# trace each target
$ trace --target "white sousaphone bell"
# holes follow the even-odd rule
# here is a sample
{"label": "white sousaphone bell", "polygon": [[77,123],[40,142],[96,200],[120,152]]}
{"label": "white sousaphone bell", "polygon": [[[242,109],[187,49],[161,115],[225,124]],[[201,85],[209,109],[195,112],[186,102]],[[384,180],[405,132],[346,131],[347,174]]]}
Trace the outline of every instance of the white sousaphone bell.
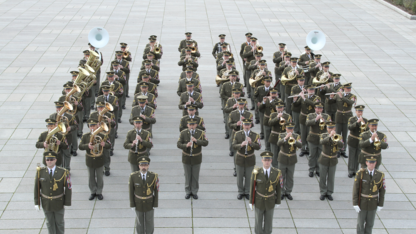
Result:
{"label": "white sousaphone bell", "polygon": [[318,30],[313,30],[309,32],[306,38],[306,43],[311,50],[320,50],[325,46],[326,42],[326,38],[324,33]]}
{"label": "white sousaphone bell", "polygon": [[96,48],[101,48],[105,46],[106,46],[109,41],[109,34],[106,29],[105,29],[101,27],[97,27],[90,30],[90,31],[88,35],[88,39],[91,45],[95,47]]}

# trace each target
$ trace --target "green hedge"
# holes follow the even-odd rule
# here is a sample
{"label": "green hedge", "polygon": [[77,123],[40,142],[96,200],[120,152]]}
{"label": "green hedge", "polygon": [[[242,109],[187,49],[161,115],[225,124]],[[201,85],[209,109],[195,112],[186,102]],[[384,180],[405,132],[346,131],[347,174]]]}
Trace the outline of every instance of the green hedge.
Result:
{"label": "green hedge", "polygon": [[391,0],[394,4],[405,7],[407,9],[412,11],[414,15],[415,13],[416,15],[416,0]]}

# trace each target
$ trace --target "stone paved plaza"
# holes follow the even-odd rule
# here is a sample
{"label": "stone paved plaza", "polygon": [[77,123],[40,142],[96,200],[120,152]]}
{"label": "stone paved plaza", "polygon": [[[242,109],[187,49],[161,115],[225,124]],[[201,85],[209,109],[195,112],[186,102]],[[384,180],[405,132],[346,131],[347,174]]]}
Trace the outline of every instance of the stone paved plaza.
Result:
{"label": "stone paved plaza", "polygon": [[[387,189],[385,207],[376,217],[374,233],[416,233],[416,142],[416,88],[412,86],[416,75],[416,23],[373,0],[259,0],[247,1],[189,0],[185,1],[149,0],[132,1],[86,0],[0,0],[0,233],[47,233],[43,212],[34,210],[33,191],[36,164],[41,162],[43,150],[37,150],[34,145],[40,133],[46,130],[44,120],[55,111],[53,102],[59,98],[64,83],[70,79],[69,71],[75,70],[88,43],[87,36],[90,29],[99,26],[106,28],[110,35],[110,43],[101,50],[104,56],[102,71],[107,71],[120,42],[127,42],[133,55],[130,85],[135,85],[142,59],[142,53],[149,36],[155,34],[165,50],[161,65],[159,94],[150,170],[160,174],[160,196],[159,207],[155,212],[155,233],[184,234],[228,233],[233,234],[254,233],[254,212],[248,208],[248,202],[237,200],[236,178],[232,176],[232,158],[228,156],[228,140],[224,140],[224,129],[217,88],[214,79],[216,71],[211,52],[221,33],[227,34],[226,41],[232,44],[233,55],[238,55],[240,45],[245,41],[244,33],[252,32],[264,48],[265,57],[272,68],[272,56],[280,42],[284,42],[295,57],[304,50],[306,33],[314,29],[322,30],[327,36],[327,43],[322,52],[324,61],[329,60],[332,64],[331,71],[342,73],[342,82],[353,82],[353,91],[358,97],[358,104],[366,105],[365,118],[380,118],[379,130],[387,134],[390,149],[383,151],[383,165],[379,169],[385,172]],[[129,98],[123,116],[111,166],[111,176],[104,178],[103,201],[90,201],[84,151],[72,158],[71,169],[73,188],[73,202],[65,211],[66,233],[134,233],[134,213],[129,207],[127,186],[130,169],[123,143],[127,131],[133,128],[127,123],[133,98]],[[336,174],[334,201],[319,201],[318,178],[308,178],[307,158],[301,157],[296,167],[293,201],[284,200],[274,215],[274,233],[355,233],[357,215],[352,206],[352,180],[347,177],[347,161],[341,158]],[[179,99],[176,94],[177,82],[181,70],[177,48],[186,31],[191,31],[198,42],[202,56],[198,70],[203,87],[204,107],[199,113],[205,120],[209,145],[203,149],[203,163],[201,169],[199,200],[185,200],[183,169],[181,161],[181,151],[175,146],[179,135],[178,124],[182,113],[177,106]],[[241,59],[237,59],[237,69],[242,73]],[[257,151],[257,166],[261,164]],[[257,124],[253,131],[260,132]],[[131,87],[130,96],[135,92]]]}

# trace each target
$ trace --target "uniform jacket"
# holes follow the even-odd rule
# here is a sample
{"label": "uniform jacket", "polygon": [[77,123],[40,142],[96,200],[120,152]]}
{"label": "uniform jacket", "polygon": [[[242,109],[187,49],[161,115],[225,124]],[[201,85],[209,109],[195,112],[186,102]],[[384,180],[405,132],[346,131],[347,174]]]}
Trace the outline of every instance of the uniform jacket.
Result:
{"label": "uniform jacket", "polygon": [[329,105],[330,103],[334,103],[336,102],[337,111],[335,117],[335,122],[338,124],[347,124],[349,119],[353,116],[351,110],[356,101],[356,96],[350,93],[345,96],[342,93],[342,98],[339,97],[339,95],[335,95],[333,99],[329,99],[328,101]]}
{"label": "uniform jacket", "polygon": [[[142,156],[148,156],[147,148],[148,149],[153,147],[152,139],[152,136],[150,132],[142,129],[141,130],[139,134],[142,140],[141,142],[139,141],[137,145],[135,143],[133,146],[133,141],[136,140],[137,134],[137,129],[133,129],[129,131],[128,132],[125,141],[123,145],[125,149],[129,150],[128,159],[128,161],[132,164],[136,165],[138,164],[137,159]],[[137,154],[136,151],[136,147],[137,149]]]}
{"label": "uniform jacket", "polygon": [[[285,83],[285,93],[290,93],[293,86],[297,85],[297,80],[295,79],[292,80]],[[282,77],[285,76],[283,77],[289,78],[289,73],[291,72],[292,68],[290,65],[285,68],[284,69],[282,73]],[[304,72],[299,66],[296,66],[296,70],[298,71],[299,75],[299,76],[303,76]],[[283,64],[284,66],[284,63]]]}
{"label": "uniform jacket", "polygon": [[[235,158],[236,165],[243,167],[248,167],[255,166],[256,161],[256,157],[254,151],[256,150],[260,150],[261,148],[260,135],[250,130],[249,135],[248,137],[251,138],[252,143],[245,146],[241,146],[242,142],[246,140],[245,130],[242,130],[235,133],[233,139],[232,146],[234,150],[235,150],[237,154]],[[245,154],[246,150],[247,148],[247,154]]]}
{"label": "uniform jacket", "polygon": [[[348,140],[348,145],[355,148],[359,148],[359,144],[360,138],[361,133],[369,130],[368,126],[366,126],[365,130],[362,130],[361,128],[362,124],[357,122],[358,119],[355,115],[348,120],[348,128],[350,132],[349,131]],[[366,125],[368,122],[368,120],[366,118],[362,118]]]}
{"label": "uniform jacket", "polygon": [[110,103],[113,107],[114,109],[112,113],[116,112],[117,111],[118,111],[119,106],[118,102],[118,98],[117,96],[109,95],[108,94],[108,99],[107,101],[107,97],[103,95],[101,95],[97,97],[97,101],[106,102]]}
{"label": "uniform jacket", "polygon": [[[142,81],[142,77],[145,73],[146,74],[150,75],[149,83],[150,82],[156,85],[160,83],[159,75],[158,71],[151,68],[148,72],[146,69],[140,71],[138,76],[137,83],[141,82]],[[150,92],[150,89],[149,90]]]}
{"label": "uniform jacket", "polygon": [[149,92],[145,93],[140,92],[135,95],[132,103],[132,107],[139,105],[138,96],[143,95],[148,97],[147,100],[148,101],[146,105],[152,107],[154,109],[158,108],[157,107],[157,103],[155,95]]}
{"label": "uniform jacket", "polygon": [[[376,210],[377,206],[384,207],[384,200],[386,189],[385,181],[385,177],[384,173],[374,168],[374,174],[371,178],[367,169],[363,169],[358,171],[357,171],[353,187],[353,206],[359,206],[361,210]],[[362,197],[361,194],[368,195],[372,195],[372,197]],[[360,205],[358,201],[360,195],[361,196]],[[360,182],[361,184],[361,193],[360,190]]]}
{"label": "uniform jacket", "polygon": [[[105,162],[104,149],[102,154],[96,157],[91,155],[91,151],[88,146],[90,142],[90,140],[91,132],[90,132],[83,135],[79,144],[79,149],[81,150],[85,150],[86,152],[85,158],[87,167],[94,168],[98,168],[104,166],[104,160]],[[103,148],[106,149],[111,149],[111,143],[108,136],[101,133],[97,134],[104,140],[105,144]],[[101,145],[100,148],[101,150]]]}
{"label": "uniform jacket", "polygon": [[[294,85],[293,87],[292,85],[290,96],[297,95],[302,91],[301,87],[298,85]],[[300,113],[301,109],[301,105],[297,104],[296,106],[293,102],[293,98],[291,98],[292,102],[292,111],[295,112]],[[299,98],[297,100],[301,99],[301,97],[297,97]],[[305,88],[303,85],[302,88]]]}
{"label": "uniform jacket", "polygon": [[[124,89],[123,91],[123,86],[120,82],[116,81],[114,81],[113,84],[114,84],[115,96],[119,99],[121,99],[123,95]],[[106,80],[102,82],[99,90],[99,95],[103,95],[102,86],[105,85],[109,85],[110,87],[110,82],[107,80]]]}
{"label": "uniform jacket", "polygon": [[[62,150],[68,148],[68,143],[67,145],[66,137],[60,133],[54,134],[54,136],[61,142],[59,146],[58,155],[56,165],[62,165]],[[45,131],[40,134],[40,135],[37,142],[36,143],[36,148],[40,148],[44,149],[44,145],[43,144],[45,141],[48,134],[48,131]],[[43,164],[46,165],[45,158],[44,156],[43,159]]]}
{"label": "uniform jacket", "polygon": [[191,59],[185,61],[186,57],[185,56],[181,57],[178,63],[178,66],[182,66],[182,70],[185,71],[186,71],[186,64],[190,62],[192,63],[193,67],[191,70],[195,71],[193,72],[197,71],[198,66],[199,66],[198,62],[198,58],[191,55]]}
{"label": "uniform jacket", "polygon": [[305,124],[308,114],[313,113],[315,112],[315,108],[314,106],[316,102],[320,102],[321,100],[319,96],[315,95],[311,95],[310,97],[306,97],[304,101],[302,97],[298,97],[296,101],[293,104],[294,107],[299,107],[299,105],[301,110],[300,112],[299,123],[301,124]]}
{"label": "uniform jacket", "polygon": [[[310,127],[310,129],[309,133],[307,137],[307,141],[316,145],[319,145],[320,141],[320,137],[322,133],[326,133],[327,131],[326,125],[322,127],[320,125],[319,127],[320,120],[319,120],[315,122],[315,117],[316,119],[317,115],[316,113],[311,113],[307,115],[306,126]],[[328,114],[322,113],[322,118],[326,121],[331,121],[331,117]]]}
{"label": "uniform jacket", "polygon": [[[196,115],[199,115],[199,113],[198,109],[202,109],[204,107],[202,95],[199,92],[193,91],[191,96],[194,100],[193,106],[194,105],[196,105]],[[187,115],[187,107],[185,107],[185,103],[189,102],[188,101],[190,96],[188,92],[183,92],[180,97],[179,106],[178,104],[179,109],[183,110],[183,116]]]}
{"label": "uniform jacket", "polygon": [[[263,113],[264,114],[263,121],[263,125],[268,126],[269,126],[269,122],[270,116],[272,113],[276,112],[276,104],[277,102],[281,102],[282,100],[278,98],[275,98],[270,102],[269,98],[268,100],[267,98],[265,102],[262,101],[260,102],[259,111]],[[258,90],[261,90],[262,92],[266,92],[264,90],[259,88]]]}
{"label": "uniform jacket", "polygon": [[[189,115],[185,115],[187,116],[183,116],[180,121],[179,131],[182,132],[184,130],[188,128],[187,125],[188,120],[191,118]],[[205,126],[203,118],[199,116],[196,115],[192,118],[194,118],[197,124],[197,129],[201,129],[199,130],[205,131]]]}
{"label": "uniform jacket", "polygon": [[[184,79],[180,79],[178,83],[177,94],[179,96],[184,92],[188,91],[187,90],[187,85],[188,79],[186,78],[182,78]],[[191,79],[191,80],[194,85],[194,86],[193,90],[199,93],[202,93],[202,88],[199,80],[192,78]]]}
{"label": "uniform jacket", "polygon": [[147,212],[153,210],[154,207],[158,207],[158,203],[159,181],[158,174],[148,171],[147,171],[146,175],[146,179],[144,182],[140,171],[137,171],[130,174],[129,181],[129,193],[130,207],[135,207],[136,210],[140,212]]}
{"label": "uniform jacket", "polygon": [[[237,126],[237,122],[243,119],[240,116],[240,112],[237,108],[236,110],[232,111],[229,116],[228,123],[229,127],[235,132],[239,131],[243,129],[243,125],[239,126]],[[243,117],[246,119],[250,119],[253,120],[253,114],[251,113],[246,109],[245,109],[242,116]],[[253,122],[252,124],[252,128],[254,126]]]}
{"label": "uniform jacket", "polygon": [[[49,171],[47,167],[43,167],[36,173],[34,191],[34,201],[35,205],[40,205],[38,201],[38,194],[39,192],[42,208],[46,211],[58,211],[64,208],[64,206],[71,206],[72,188],[69,171],[64,168],[56,166],[51,179],[50,176]],[[63,195],[62,197],[49,199],[44,197],[50,197],[59,196]]]}
{"label": "uniform jacket", "polygon": [[[106,124],[111,126],[111,128],[114,128],[116,125],[115,118],[114,114],[110,112],[107,112],[103,115],[107,117],[108,117],[107,121],[104,122],[106,123]],[[99,118],[99,112],[97,111],[95,111],[91,113],[90,114],[89,118],[98,120]],[[104,121],[107,118],[103,118]],[[109,119],[110,122],[108,122]]]}
{"label": "uniform jacket", "polygon": [[318,159],[319,163],[325,166],[330,167],[334,166],[338,164],[337,152],[341,149],[343,148],[344,144],[342,141],[342,136],[340,141],[336,142],[333,141],[329,133],[323,133],[320,138],[320,142],[319,142],[322,146],[322,150],[321,154]]}
{"label": "uniform jacket", "polygon": [[276,52],[273,55],[273,63],[275,63],[275,67],[279,67],[280,64],[283,60],[281,56],[282,56],[282,52],[280,50]]}
{"label": "uniform jacket", "polygon": [[245,69],[248,70],[248,66],[252,60],[256,59],[255,58],[252,50],[252,46],[250,45],[249,45],[245,47],[244,50],[243,54],[243,58],[246,58],[247,59],[245,63]]}
{"label": "uniform jacket", "polygon": [[[151,60],[152,64],[151,69],[155,70],[159,72],[160,71],[159,62],[155,59],[153,59]],[[145,64],[145,60],[142,61],[142,65],[140,69],[140,70],[144,70],[146,69]]]}
{"label": "uniform jacket", "polygon": [[[199,51],[197,48],[197,51],[193,53],[191,51],[191,56],[199,58],[201,56]],[[182,49],[180,55],[180,57],[184,57],[186,56],[186,52],[185,49]]]}
{"label": "uniform jacket", "polygon": [[[223,84],[221,87],[220,94],[222,99],[224,100],[228,100],[232,95],[232,89],[235,88],[242,90],[244,89],[244,85],[239,82],[234,81],[232,85],[230,81],[228,81],[224,83]],[[243,97],[245,95],[240,95],[240,97]]]}
{"label": "uniform jacket", "polygon": [[[181,52],[182,50],[183,49],[187,47],[186,44],[187,40],[185,39],[181,41],[179,47],[178,46],[178,51]],[[194,45],[196,48],[198,45],[198,44],[195,40],[191,39],[190,41],[195,44]]]}
{"label": "uniform jacket", "polygon": [[361,152],[359,156],[359,163],[364,164],[365,164],[366,158],[369,157],[377,157],[377,167],[380,163],[381,159],[381,150],[383,149],[387,149],[388,147],[387,138],[385,134],[381,132],[377,131],[377,134],[381,144],[377,148],[374,144],[374,142],[370,144],[370,139],[372,135],[371,131],[367,131],[360,134],[360,138],[359,145],[361,149]]}
{"label": "uniform jacket", "polygon": [[[197,72],[193,72],[192,75],[192,79],[195,79],[200,80],[199,78],[199,74]],[[179,81],[180,80],[184,78],[186,78],[186,71],[182,71],[180,75]]]}
{"label": "uniform jacket", "polygon": [[[286,132],[286,130],[285,126],[280,124],[280,119],[278,116],[277,118],[278,114],[277,112],[273,112],[270,116],[270,118],[268,122],[268,126],[271,127],[271,133],[269,137],[269,143],[277,144],[278,140],[280,134]],[[282,116],[282,118],[284,118],[286,122],[286,123],[291,122],[292,122],[292,116],[287,113],[283,113]]]}
{"label": "uniform jacket", "polygon": [[[263,168],[256,168],[258,172],[256,176],[252,173],[250,184],[250,204],[253,199],[253,195],[254,197],[255,205],[255,209],[266,210],[274,209],[275,204],[281,204],[281,189],[283,186],[283,180],[281,172],[279,169],[272,167],[271,166],[269,178],[267,181]],[[255,179],[256,181],[255,193],[253,193],[254,181]],[[262,197],[264,196],[271,196],[269,197]],[[258,195],[259,192],[262,196]]]}
{"label": "uniform jacket", "polygon": [[[150,131],[151,125],[156,123],[156,120],[154,110],[153,108],[149,106],[145,106],[145,108],[143,114],[144,115],[146,116],[146,120],[141,117],[140,118],[143,122],[142,128],[147,131]],[[133,119],[141,114],[141,107],[138,105],[133,107],[130,116],[129,121],[132,126],[133,124]]]}
{"label": "uniform jacket", "polygon": [[[69,136],[67,137],[66,138],[67,144],[70,145],[72,144],[72,140],[71,133],[72,135],[73,131],[77,131],[78,125],[77,120],[76,122],[76,117],[70,114],[66,113],[64,113],[63,116],[64,117],[68,120],[68,122],[67,124],[71,127],[71,131],[67,132],[66,136]],[[54,113],[50,115],[51,120],[52,119],[55,119],[55,121],[57,117],[57,113]],[[61,118],[62,121],[64,118]],[[65,126],[67,127],[69,126]]]}
{"label": "uniform jacket", "polygon": [[287,133],[282,133],[280,134],[279,135],[279,139],[277,143],[277,144],[280,148],[280,150],[278,156],[278,162],[283,164],[286,165],[293,165],[297,163],[297,157],[296,152],[297,148],[301,148],[302,146],[301,138],[300,134],[292,133],[292,138],[295,139],[295,143],[293,146],[289,144],[289,140],[285,141],[285,139],[284,139],[287,135]]}
{"label": "uniform jacket", "polygon": [[237,104],[237,102],[235,98],[233,97],[229,97],[231,98],[228,98],[224,108],[223,107],[223,112],[227,114],[230,114],[232,111],[237,109],[238,107],[233,108],[234,104]]}
{"label": "uniform jacket", "polygon": [[304,63],[308,61],[314,60],[314,54],[312,53],[311,52],[309,56],[305,53],[304,53],[299,57],[298,64],[301,66],[305,66],[309,67],[309,64],[307,65]]}
{"label": "uniform jacket", "polygon": [[[202,163],[202,146],[207,146],[209,142],[207,138],[206,137],[205,132],[197,128],[196,127],[193,137],[198,140],[197,141],[196,143],[194,142],[192,147],[189,147],[185,146],[191,141],[191,133],[189,129],[184,129],[186,130],[181,131],[179,138],[177,142],[177,147],[182,150],[182,163],[184,164],[193,165],[197,165]],[[192,148],[192,152],[191,153],[191,148]]]}
{"label": "uniform jacket", "polygon": [[[142,57],[143,59],[147,59],[147,55],[150,51],[151,49],[150,45],[148,46],[146,46],[143,52],[143,56]],[[154,58],[157,60],[161,59],[163,52],[162,52],[158,54],[157,55],[156,53]],[[161,46],[160,46],[161,48],[163,47]]]}
{"label": "uniform jacket", "polygon": [[[148,86],[148,92],[154,95],[157,99],[158,95],[157,85],[151,82],[147,82]],[[140,83],[139,82],[136,86],[136,88],[134,94],[135,95],[139,93],[141,93]]]}
{"label": "uniform jacket", "polygon": [[215,59],[217,53],[223,52],[222,51],[222,45],[227,42],[220,43],[222,42],[217,42],[214,46],[212,51],[212,55],[213,55]]}
{"label": "uniform jacket", "polygon": [[[126,75],[129,74],[130,74],[130,70],[129,63],[126,59],[122,59],[122,61],[121,62],[116,59],[112,61],[116,61],[120,62],[120,65],[124,67],[119,70],[122,70]],[[111,66],[110,70],[113,71],[113,67]]]}

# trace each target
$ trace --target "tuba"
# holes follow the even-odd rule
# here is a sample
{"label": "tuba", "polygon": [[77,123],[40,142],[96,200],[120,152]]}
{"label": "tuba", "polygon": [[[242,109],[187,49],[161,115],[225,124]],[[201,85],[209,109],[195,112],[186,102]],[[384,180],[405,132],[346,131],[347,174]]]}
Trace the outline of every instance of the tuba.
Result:
{"label": "tuba", "polygon": [[114,110],[113,106],[109,103],[105,103],[105,108],[101,112],[98,117],[98,122],[104,122],[103,120],[105,119],[107,121],[108,125],[108,129],[107,134],[109,134],[111,130],[111,122],[110,122],[108,117],[104,115],[109,111],[113,111]]}
{"label": "tuba", "polygon": [[[73,106],[69,103],[70,102],[64,101],[64,107],[57,113],[56,120],[58,124],[63,123],[67,129],[68,125],[69,127],[69,121],[67,117],[66,116],[62,116],[67,112],[73,110]],[[69,133],[67,131],[64,133],[62,134],[66,135]]]}
{"label": "tuba", "polygon": [[58,124],[58,126],[51,130],[47,135],[45,141],[48,145],[48,148],[45,148],[45,151],[53,151],[56,153],[58,153],[59,149],[59,145],[56,144],[57,140],[58,140],[54,135],[59,132],[66,133],[66,129],[65,124],[61,122],[61,123]]}
{"label": "tuba", "polygon": [[80,84],[82,82],[88,77],[90,76],[90,73],[86,70],[83,68],[79,67],[78,70],[79,68],[79,73],[77,77],[74,82],[74,86],[76,84]]}
{"label": "tuba", "polygon": [[101,124],[100,122],[100,127],[91,134],[90,139],[90,143],[93,145],[93,149],[90,151],[92,156],[96,157],[101,156],[104,148],[100,145],[101,143],[104,139],[100,136],[98,134],[104,131],[108,131],[108,129],[107,125],[103,122]]}
{"label": "tuba", "polygon": [[93,71],[97,71],[101,65],[101,61],[99,59],[99,54],[97,52],[90,50],[89,49],[90,55],[86,63],[86,65],[90,66],[91,67],[95,70]]}

